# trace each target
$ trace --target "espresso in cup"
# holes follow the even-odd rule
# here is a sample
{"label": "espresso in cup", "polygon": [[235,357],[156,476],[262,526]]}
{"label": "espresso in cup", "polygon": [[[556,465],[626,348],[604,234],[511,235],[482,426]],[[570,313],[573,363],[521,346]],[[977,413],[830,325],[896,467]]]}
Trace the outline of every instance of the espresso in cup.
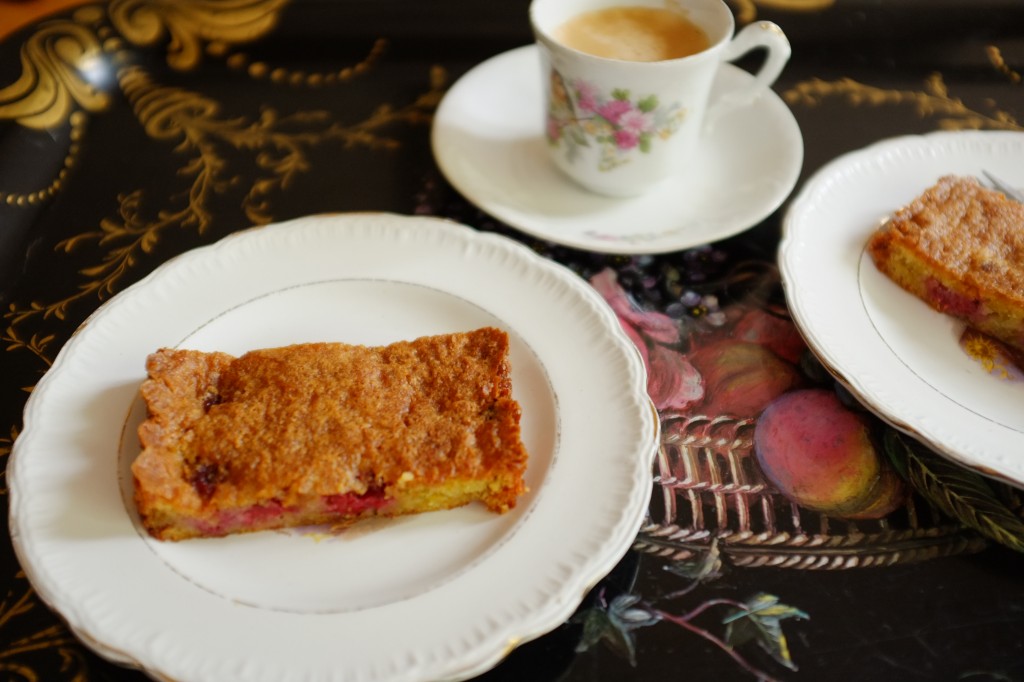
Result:
{"label": "espresso in cup", "polygon": [[569,19],[553,32],[553,37],[564,46],[599,57],[629,61],[650,62],[682,58],[704,51],[710,46],[710,40],[704,30],[679,13],[661,7],[627,6],[615,6],[602,9],[584,12]]}

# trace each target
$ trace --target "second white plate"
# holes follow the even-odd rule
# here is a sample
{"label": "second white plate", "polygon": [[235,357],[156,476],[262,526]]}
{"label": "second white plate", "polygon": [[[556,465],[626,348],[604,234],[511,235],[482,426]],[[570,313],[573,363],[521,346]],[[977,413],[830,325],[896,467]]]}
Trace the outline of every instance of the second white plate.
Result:
{"label": "second white plate", "polygon": [[882,220],[948,173],[981,177],[984,170],[1023,186],[1024,134],[1011,132],[970,132],[936,133],[890,139],[838,158],[823,168],[805,185],[787,213],[779,256],[783,280],[793,317],[816,354],[865,404],[883,418],[961,464],[1020,486],[1024,481],[1024,382],[1000,379],[967,355],[958,342],[964,326],[952,318],[936,312],[880,274],[865,251],[866,241]]}

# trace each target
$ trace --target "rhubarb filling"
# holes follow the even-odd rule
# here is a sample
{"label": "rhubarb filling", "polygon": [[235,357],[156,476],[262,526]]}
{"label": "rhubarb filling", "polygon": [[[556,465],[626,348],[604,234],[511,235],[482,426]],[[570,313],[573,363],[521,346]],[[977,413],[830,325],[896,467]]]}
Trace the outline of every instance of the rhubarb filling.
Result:
{"label": "rhubarb filling", "polygon": [[939,310],[964,319],[974,320],[979,317],[981,304],[979,300],[971,298],[950,289],[933,277],[926,279],[926,288],[927,296]]}
{"label": "rhubarb filling", "polygon": [[349,522],[385,510],[392,502],[380,488],[371,488],[365,494],[351,493],[325,495],[314,498],[305,504],[285,505],[276,499],[245,507],[218,510],[211,518],[190,518],[189,523],[195,531],[205,536],[220,536],[238,532],[246,532],[288,526]]}

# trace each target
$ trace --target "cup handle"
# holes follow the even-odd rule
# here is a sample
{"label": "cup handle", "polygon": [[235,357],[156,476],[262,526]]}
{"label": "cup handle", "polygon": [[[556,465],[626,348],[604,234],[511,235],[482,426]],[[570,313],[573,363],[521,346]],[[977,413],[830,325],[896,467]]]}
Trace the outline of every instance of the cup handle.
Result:
{"label": "cup handle", "polygon": [[723,96],[708,109],[705,118],[705,132],[719,118],[730,111],[746,106],[754,101],[776,81],[790,57],[792,50],[789,41],[779,26],[770,21],[763,21],[745,26],[723,50],[723,61],[732,61],[757,48],[764,48],[768,51],[765,61],[752,82],[747,86]]}

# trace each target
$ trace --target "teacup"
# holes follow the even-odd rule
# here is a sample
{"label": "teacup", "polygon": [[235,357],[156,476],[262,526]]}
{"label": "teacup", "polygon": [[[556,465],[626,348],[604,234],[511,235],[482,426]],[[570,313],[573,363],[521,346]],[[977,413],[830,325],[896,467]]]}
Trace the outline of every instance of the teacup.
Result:
{"label": "teacup", "polygon": [[[542,58],[546,98],[546,134],[552,163],[583,187],[601,194],[622,197],[640,195],[671,176],[700,171],[694,167],[695,150],[705,128],[730,110],[749,105],[779,77],[792,52],[788,40],[777,25],[764,21],[746,26],[736,36],[733,14],[723,0],[532,0],[529,15]],[[715,77],[721,65],[759,48],[767,49],[766,59],[748,85],[708,103]],[[704,34],[704,43],[673,50],[673,44],[687,43],[685,37],[664,39],[661,23],[666,12],[684,25],[673,28],[687,31],[686,21]],[[611,56],[601,56],[585,50],[597,52],[611,44]],[[621,34],[621,26],[634,23],[634,34]],[[617,49],[628,47],[630,42],[645,55]],[[588,34],[601,44],[596,48],[587,42]],[[607,16],[608,12],[621,12],[629,16]]]}

